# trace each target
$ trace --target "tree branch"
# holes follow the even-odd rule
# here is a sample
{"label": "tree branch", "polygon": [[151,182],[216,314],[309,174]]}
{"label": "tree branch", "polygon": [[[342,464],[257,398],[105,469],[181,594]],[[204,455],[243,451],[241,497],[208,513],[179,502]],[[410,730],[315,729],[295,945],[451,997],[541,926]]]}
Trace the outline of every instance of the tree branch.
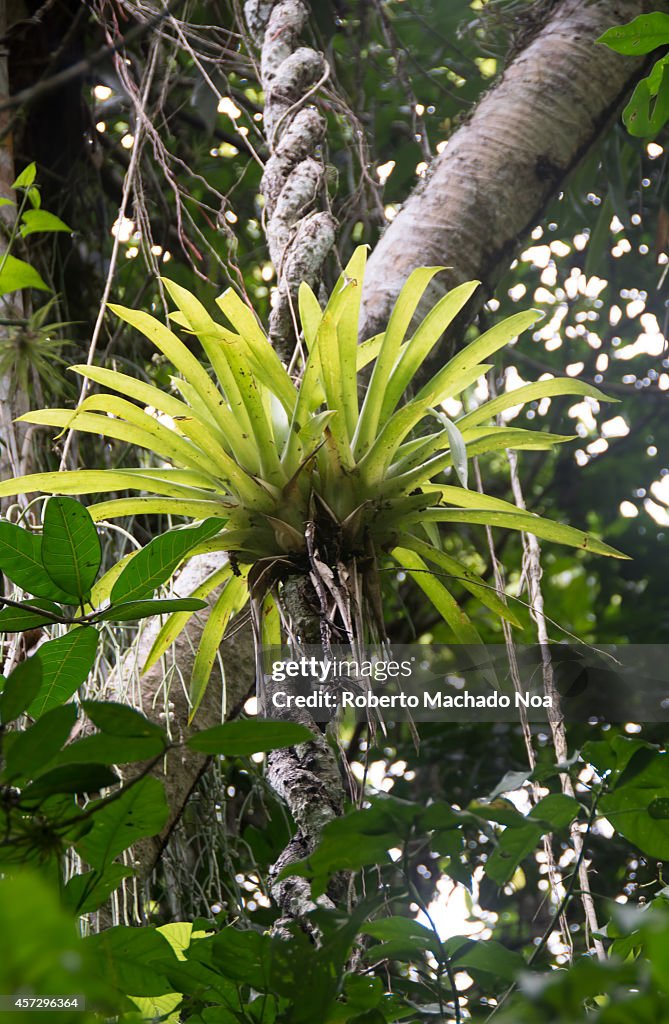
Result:
{"label": "tree branch", "polygon": [[[365,280],[362,338],[375,334],[385,325],[401,287],[412,270],[421,265],[446,265],[448,269],[436,277],[424,299],[422,313],[453,285],[477,278],[483,282],[466,316],[468,322],[516,255],[548,203],[564,185],[572,170],[597,142],[645,66],[641,60],[621,56],[595,41],[606,29],[650,10],[669,11],[668,0],[594,0],[563,0],[542,29],[508,67],[497,84],[482,99],[468,121],[453,136],[385,232],[371,256]],[[438,346],[424,370],[427,374],[444,360]]]}

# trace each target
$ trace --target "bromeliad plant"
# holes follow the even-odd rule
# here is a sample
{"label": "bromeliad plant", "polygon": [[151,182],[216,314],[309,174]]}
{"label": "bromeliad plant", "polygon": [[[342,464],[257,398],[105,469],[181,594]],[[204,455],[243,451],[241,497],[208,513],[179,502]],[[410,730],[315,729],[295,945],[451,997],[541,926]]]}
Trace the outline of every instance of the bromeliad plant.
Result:
{"label": "bromeliad plant", "polygon": [[[210,576],[191,596],[200,600],[224,585],[206,624],[194,668],[191,700],[198,705],[229,618],[251,598],[261,637],[278,644],[280,619],[272,600],[281,601],[282,580],[310,574],[321,602],[323,622],[337,617],[348,642],[384,638],[376,569],[380,559],[390,556],[413,577],[450,626],[457,642],[480,643],[479,635],[450,592],[432,573],[450,576],[495,613],[516,622],[513,612],[482,579],[443,550],[437,524],[481,524],[530,531],[540,537],[620,558],[615,549],[580,531],[521,511],[508,502],[467,489],[467,458],[504,448],[547,449],[568,437],[495,424],[494,419],[504,410],[546,397],[581,394],[607,400],[598,390],[574,378],[543,380],[490,400],[452,423],[441,410],[442,402],[461,394],[491,367],[485,361],[538,319],[537,311],[520,312],[490,329],[454,356],[424,386],[415,388],[416,375],[438,340],[475,291],[478,282],[464,283],[439,300],[408,339],[406,335],[427,286],[440,267],[414,270],[398,298],[385,332],[358,345],[358,320],[367,249],[358,248],[323,311],[307,284],[300,288],[299,308],[306,350],[302,375],[295,381],[275,354],[251,309],[230,289],[216,301],[230,327],[217,322],[191,293],[170,279],[163,282],[177,308],[170,316],[175,325],[199,340],[213,372],[209,373],[177,335],[148,313],[112,305],[117,316],[143,333],[174,366],[173,394],[106,367],[75,366],[74,371],[109,390],[86,398],[76,410],[59,409],[34,412],[24,417],[30,423],[90,432],[123,441],[151,455],[137,468],[39,474],[0,484],[0,496],[32,491],[107,496],[89,508],[95,521],[139,513],[171,514],[193,520],[220,519],[220,528],[209,540],[180,548],[182,560],[213,550],[230,552],[230,563]],[[188,620],[188,611],[167,618],[154,644],[147,666],[159,659]],[[137,491],[134,497],[108,497],[112,492]],[[460,487],[442,475],[450,469],[459,478]]]}

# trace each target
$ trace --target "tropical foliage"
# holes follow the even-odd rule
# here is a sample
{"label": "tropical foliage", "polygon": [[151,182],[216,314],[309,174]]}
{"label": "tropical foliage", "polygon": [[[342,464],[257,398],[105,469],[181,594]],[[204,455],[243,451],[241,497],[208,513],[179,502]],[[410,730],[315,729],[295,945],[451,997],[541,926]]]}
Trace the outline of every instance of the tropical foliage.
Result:
{"label": "tropical foliage", "polygon": [[[171,382],[179,397],[111,369],[88,366],[73,367],[81,375],[116,392],[87,396],[74,412],[62,409],[26,413],[23,421],[120,439],[162,461],[119,470],[84,470],[14,479],[0,484],[0,496],[36,490],[75,494],[131,489],[147,496],[104,499],[89,508],[94,521],[144,512],[170,514],[202,521],[202,526],[158,537],[130,562],[111,588],[111,600],[135,600],[162,580],[148,573],[143,589],[126,581],[153,558],[161,566],[165,548],[172,569],[194,555],[218,549],[235,557],[194,591],[195,610],[214,588],[224,585],[204,633],[191,684],[193,711],[197,708],[230,617],[243,606],[252,591],[260,603],[276,581],[313,566],[316,554],[328,566],[391,556],[410,573],[461,643],[481,643],[479,634],[443,584],[428,571],[428,565],[450,575],[498,616],[518,622],[506,603],[477,574],[442,550],[437,524],[477,524],[532,531],[538,536],[602,554],[621,556],[602,541],[571,527],[525,513],[509,502],[468,489],[468,459],[507,448],[545,450],[570,438],[544,431],[509,427],[495,420],[504,410],[546,397],[576,395],[608,400],[597,388],[569,378],[546,380],[484,402],[453,423],[439,407],[447,400],[461,395],[493,367],[484,362],[538,320],[536,311],[520,312],[490,328],[458,353],[412,395],[415,377],[441,336],[477,289],[478,281],[456,287],[430,310],[407,341],[406,334],[430,281],[440,268],[416,269],[401,292],[385,332],[358,345],[358,319],[367,247],[359,247],[341,276],[324,311],[306,284],[300,289],[300,311],[307,354],[300,380],[291,379],[247,305],[230,289],[216,302],[233,329],[216,322],[189,291],[165,278],[164,285],[177,306],[171,321],[197,338],[214,372],[215,381],[179,337],[147,313],[113,305],[116,315],[142,332],[180,372]],[[363,585],[356,639],[385,638],[385,627]],[[147,660],[147,668],[162,656],[190,615],[183,607],[164,625]],[[451,470],[462,486],[446,481]]]}

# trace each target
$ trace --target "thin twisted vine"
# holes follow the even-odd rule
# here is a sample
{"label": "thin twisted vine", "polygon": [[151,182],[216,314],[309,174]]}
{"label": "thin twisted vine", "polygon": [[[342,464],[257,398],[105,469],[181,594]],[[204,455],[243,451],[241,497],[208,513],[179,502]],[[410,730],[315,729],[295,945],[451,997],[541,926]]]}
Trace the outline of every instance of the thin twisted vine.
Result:
{"label": "thin twisted vine", "polygon": [[318,208],[324,191],[326,169],[320,149],[326,130],[326,120],[310,101],[329,76],[329,67],[323,54],[298,42],[308,18],[308,9],[303,0],[246,0],[244,11],[248,27],[261,52],[260,79],[265,94],[264,125],[269,153],[261,183],[264,200],[264,226],[271,259],[278,275],[270,321],[270,338],[282,358],[290,356],[295,338],[294,302],[301,280],[314,286],[318,282],[324,262],[334,244],[336,223],[330,212]]}

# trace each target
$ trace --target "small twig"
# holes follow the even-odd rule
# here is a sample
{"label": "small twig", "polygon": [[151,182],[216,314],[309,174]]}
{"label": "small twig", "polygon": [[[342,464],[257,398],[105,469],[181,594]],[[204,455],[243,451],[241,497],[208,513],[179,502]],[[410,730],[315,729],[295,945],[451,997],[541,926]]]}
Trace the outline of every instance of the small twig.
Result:
{"label": "small twig", "polygon": [[0,113],[31,102],[79,77],[84,75],[109,57],[143,36],[169,15],[172,9],[178,6],[179,0],[173,0],[170,4],[151,19],[133,28],[122,38],[114,43],[102,47],[89,57],[81,60],[54,75],[18,92],[0,104]]}

